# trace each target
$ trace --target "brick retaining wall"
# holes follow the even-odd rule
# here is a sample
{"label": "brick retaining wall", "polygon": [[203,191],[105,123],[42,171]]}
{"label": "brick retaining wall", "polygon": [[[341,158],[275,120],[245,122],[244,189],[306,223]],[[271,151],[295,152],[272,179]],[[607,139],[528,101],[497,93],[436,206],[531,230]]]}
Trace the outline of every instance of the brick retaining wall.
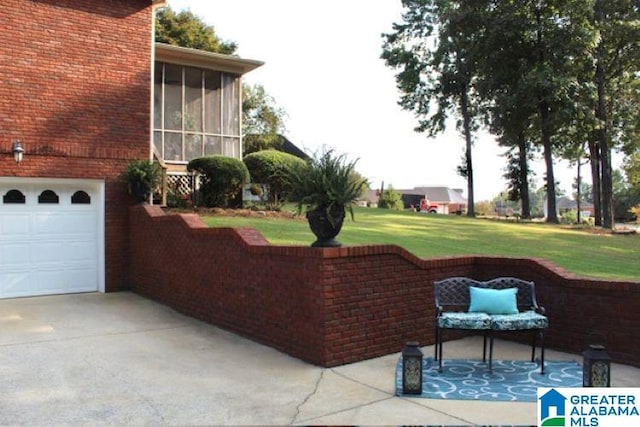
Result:
{"label": "brick retaining wall", "polygon": [[434,324],[433,281],[452,276],[467,276],[479,279],[509,275],[536,281],[539,303],[547,308],[550,320],[547,343],[549,347],[571,352],[580,352],[593,342],[603,343],[616,361],[640,367],[640,284],[583,279],[572,276],[542,260],[471,256],[421,260],[400,247],[391,245],[363,246],[323,249],[299,246],[272,246],[254,229],[209,228],[197,215],[167,215],[157,206],[139,205],[130,209],[131,243],[130,279],[133,290],[170,306],[181,312],[230,330],[314,364],[329,367],[399,352],[406,340],[417,340],[423,345],[434,344]]}

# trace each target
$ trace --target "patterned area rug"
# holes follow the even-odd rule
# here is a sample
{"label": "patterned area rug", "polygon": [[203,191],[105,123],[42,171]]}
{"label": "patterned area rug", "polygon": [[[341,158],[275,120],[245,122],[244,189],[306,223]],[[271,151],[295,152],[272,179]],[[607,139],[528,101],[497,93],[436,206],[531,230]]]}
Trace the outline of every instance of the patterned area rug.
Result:
{"label": "patterned area rug", "polygon": [[[493,360],[493,373],[489,373],[488,364],[478,360],[443,360],[443,373],[438,373],[438,362],[426,357],[423,361],[423,390],[422,395],[405,395],[409,397],[418,397],[436,399],[472,400],[493,401],[523,401],[535,402],[537,398],[537,387],[582,387],[582,366],[574,361],[545,361],[545,374],[541,376],[539,364],[526,361],[511,361]],[[402,358],[399,359],[396,370],[396,395],[402,396]]]}

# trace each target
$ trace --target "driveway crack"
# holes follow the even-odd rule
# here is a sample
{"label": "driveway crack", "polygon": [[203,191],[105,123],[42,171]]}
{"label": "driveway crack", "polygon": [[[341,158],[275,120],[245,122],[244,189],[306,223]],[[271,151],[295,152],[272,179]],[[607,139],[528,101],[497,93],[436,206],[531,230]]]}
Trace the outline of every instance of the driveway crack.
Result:
{"label": "driveway crack", "polygon": [[303,406],[318,392],[319,386],[323,379],[326,369],[322,369],[318,378],[316,381],[313,391],[307,395],[301,403],[296,406],[296,410],[294,415],[290,424],[295,424],[296,421],[300,414],[301,407]]}

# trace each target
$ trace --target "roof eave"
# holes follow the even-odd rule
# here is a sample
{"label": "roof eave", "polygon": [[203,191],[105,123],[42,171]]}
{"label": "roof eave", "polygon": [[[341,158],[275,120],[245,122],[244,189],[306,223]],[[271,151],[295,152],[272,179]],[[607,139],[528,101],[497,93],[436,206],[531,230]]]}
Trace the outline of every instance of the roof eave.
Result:
{"label": "roof eave", "polygon": [[245,59],[235,56],[209,52],[195,49],[187,48],[171,45],[164,43],[155,43],[155,60],[165,62],[210,69],[218,71],[222,71],[242,75],[247,73],[263,65],[265,62],[249,59]]}

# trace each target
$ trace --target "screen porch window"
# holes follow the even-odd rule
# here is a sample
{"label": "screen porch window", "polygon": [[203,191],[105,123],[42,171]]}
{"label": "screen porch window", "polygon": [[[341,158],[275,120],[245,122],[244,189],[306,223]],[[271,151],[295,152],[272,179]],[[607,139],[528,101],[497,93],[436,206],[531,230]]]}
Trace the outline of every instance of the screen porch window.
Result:
{"label": "screen porch window", "polygon": [[160,62],[156,62],[154,76],[154,146],[166,162],[184,163],[201,156],[218,154],[237,158],[241,158],[241,133],[240,76],[218,71],[202,69]]}

